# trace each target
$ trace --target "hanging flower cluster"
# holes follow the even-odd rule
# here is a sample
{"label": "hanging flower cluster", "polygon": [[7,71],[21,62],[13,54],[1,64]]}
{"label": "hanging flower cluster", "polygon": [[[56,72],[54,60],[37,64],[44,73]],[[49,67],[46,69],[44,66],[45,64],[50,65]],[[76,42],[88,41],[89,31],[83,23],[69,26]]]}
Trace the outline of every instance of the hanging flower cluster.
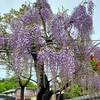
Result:
{"label": "hanging flower cluster", "polygon": [[47,67],[49,67],[52,73],[53,72],[57,72],[58,69],[59,72],[62,71],[68,75],[69,73],[69,75],[75,72],[75,66],[74,59],[75,61],[74,57],[74,53],[69,49],[63,49],[65,48],[62,49],[58,52],[57,52],[53,49],[51,49],[47,47],[46,46],[43,50],[38,53],[38,58],[37,56],[38,62],[39,64],[43,64],[43,62],[46,62]]}

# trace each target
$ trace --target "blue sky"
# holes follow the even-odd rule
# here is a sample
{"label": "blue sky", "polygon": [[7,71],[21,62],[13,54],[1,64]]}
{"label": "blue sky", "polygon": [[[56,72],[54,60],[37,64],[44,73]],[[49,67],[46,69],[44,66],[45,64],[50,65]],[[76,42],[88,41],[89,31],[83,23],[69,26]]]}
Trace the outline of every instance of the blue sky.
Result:
{"label": "blue sky", "polygon": [[[60,8],[60,10],[63,5],[65,9],[69,9],[68,13],[70,14],[73,10],[73,8],[82,2],[82,0],[48,0],[48,1],[50,4],[53,11],[53,12],[57,12],[59,7]],[[100,41],[100,0],[93,0],[94,4],[95,4],[94,13],[93,19],[94,29],[95,34],[92,36],[92,39],[95,40],[99,39]],[[26,2],[24,1],[28,1],[26,0],[0,0],[0,11],[3,16],[4,13],[8,13],[11,8],[18,10],[20,6]],[[5,77],[5,72],[4,74],[5,71],[0,69],[0,77]],[[33,3],[34,2],[37,0],[28,0]]]}

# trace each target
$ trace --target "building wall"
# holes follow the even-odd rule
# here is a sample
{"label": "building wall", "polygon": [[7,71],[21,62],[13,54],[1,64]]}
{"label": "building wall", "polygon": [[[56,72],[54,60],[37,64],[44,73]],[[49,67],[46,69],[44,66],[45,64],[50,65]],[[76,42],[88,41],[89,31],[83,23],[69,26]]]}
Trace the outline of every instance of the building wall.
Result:
{"label": "building wall", "polygon": [[[36,100],[36,93],[37,89],[30,88],[26,88],[24,92],[25,92],[25,96],[24,94],[25,98],[29,98],[31,100]],[[7,93],[9,92],[5,93],[7,96],[12,96],[16,98],[16,100],[20,100],[21,89],[19,88],[18,87],[15,91],[11,92]]]}
{"label": "building wall", "polygon": [[[36,100],[36,89],[30,88],[26,88],[24,92],[25,92],[25,96],[24,94],[25,98],[29,98],[31,99],[29,100],[32,100],[31,98],[34,98],[32,99],[35,100]],[[15,97],[18,98],[20,98],[20,94],[21,90],[19,87],[16,91]]]}
{"label": "building wall", "polygon": [[17,89],[15,93],[15,96],[20,96],[21,90],[22,89]]}

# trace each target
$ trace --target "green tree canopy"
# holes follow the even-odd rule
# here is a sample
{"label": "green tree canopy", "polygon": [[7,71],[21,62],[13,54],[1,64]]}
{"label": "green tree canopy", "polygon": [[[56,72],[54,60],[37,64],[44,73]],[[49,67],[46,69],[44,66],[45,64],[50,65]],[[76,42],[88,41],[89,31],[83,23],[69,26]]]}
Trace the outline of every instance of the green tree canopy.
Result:
{"label": "green tree canopy", "polygon": [[[18,88],[16,87],[20,87],[20,86],[16,77],[14,76],[13,76],[10,78],[2,79],[0,82],[0,93],[1,93],[8,90]],[[29,87],[36,88],[36,85],[32,82],[30,80],[26,87]],[[27,81],[25,79],[21,81],[23,82],[23,83]]]}
{"label": "green tree canopy", "polygon": [[1,93],[6,90],[5,85],[3,82],[0,82],[0,93]]}

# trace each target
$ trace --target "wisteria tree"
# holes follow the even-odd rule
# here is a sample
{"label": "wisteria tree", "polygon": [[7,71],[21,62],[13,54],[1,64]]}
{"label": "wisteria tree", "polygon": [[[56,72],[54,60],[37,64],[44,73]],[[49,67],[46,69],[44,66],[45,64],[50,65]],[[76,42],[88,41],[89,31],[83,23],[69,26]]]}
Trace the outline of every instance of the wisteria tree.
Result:
{"label": "wisteria tree", "polygon": [[[95,91],[100,89],[99,82],[100,84],[100,78],[98,74],[93,73],[92,68],[90,65],[90,61],[89,57],[91,52],[92,44],[91,40],[91,36],[93,32],[93,23],[92,18],[93,14],[94,6],[93,2],[90,0],[88,2],[84,2],[80,3],[77,7],[74,8],[72,14],[70,15],[67,14],[66,10],[64,10],[60,11],[56,14],[53,13],[50,6],[47,1],[48,0],[38,0],[34,3],[32,3],[26,4],[26,7],[24,13],[20,14],[19,18],[17,19],[11,19],[10,24],[11,29],[11,33],[7,35],[1,36],[0,41],[0,45],[3,46],[6,42],[6,47],[5,47],[11,58],[12,63],[14,67],[14,70],[19,80],[20,78],[22,73],[20,69],[24,69],[23,65],[25,61],[24,59],[27,59],[26,63],[27,61],[31,62],[31,57],[33,58],[35,71],[36,73],[38,90],[37,91],[37,100],[50,100],[51,96],[56,93],[60,92],[60,93],[70,85],[71,85],[75,82],[81,84],[82,86],[83,92],[85,88],[86,89],[91,92],[91,90]],[[49,86],[54,85],[53,89]]]}

